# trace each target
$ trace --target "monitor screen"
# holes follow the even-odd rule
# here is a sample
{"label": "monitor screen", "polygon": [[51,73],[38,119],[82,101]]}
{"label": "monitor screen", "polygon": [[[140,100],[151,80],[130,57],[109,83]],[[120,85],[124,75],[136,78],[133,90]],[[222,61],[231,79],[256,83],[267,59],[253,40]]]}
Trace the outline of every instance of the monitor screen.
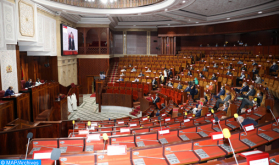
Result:
{"label": "monitor screen", "polygon": [[78,53],[78,30],[68,26],[61,24],[61,55],[77,55]]}

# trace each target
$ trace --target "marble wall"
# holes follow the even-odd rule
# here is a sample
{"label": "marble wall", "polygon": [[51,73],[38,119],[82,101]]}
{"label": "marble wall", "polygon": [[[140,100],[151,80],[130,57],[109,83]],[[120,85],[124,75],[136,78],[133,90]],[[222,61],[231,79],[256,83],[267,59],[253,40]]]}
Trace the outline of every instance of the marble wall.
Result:
{"label": "marble wall", "polygon": [[73,83],[77,84],[77,60],[76,56],[59,56],[57,57],[58,69],[58,79],[60,84],[66,86],[71,85],[69,84]]}
{"label": "marble wall", "polygon": [[[15,45],[7,45],[6,50],[0,50],[0,59],[1,71],[2,89],[4,90],[8,89],[9,86],[13,86],[15,92],[18,92],[18,86],[17,71],[16,52],[16,50]],[[6,70],[8,65],[10,65],[12,69],[12,72],[7,72],[7,70]]]}

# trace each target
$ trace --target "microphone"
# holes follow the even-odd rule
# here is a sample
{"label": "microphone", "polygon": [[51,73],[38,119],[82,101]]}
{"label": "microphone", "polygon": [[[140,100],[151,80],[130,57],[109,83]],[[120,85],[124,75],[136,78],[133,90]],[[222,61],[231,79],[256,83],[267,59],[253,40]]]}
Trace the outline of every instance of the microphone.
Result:
{"label": "microphone", "polygon": [[[105,145],[107,140],[108,140],[108,136],[105,132],[103,135],[104,142],[103,153],[104,154]],[[101,159],[102,159],[102,158],[101,157]]]}
{"label": "microphone", "polygon": [[231,149],[233,153],[236,163],[238,165],[238,163],[237,159],[235,155],[235,153],[230,140],[231,134],[228,128],[224,128],[222,132],[223,132],[224,138],[228,139],[228,140],[230,144]]}
{"label": "microphone", "polygon": [[89,120],[87,124],[88,128],[91,128],[91,122]]}
{"label": "microphone", "polygon": [[278,121],[277,120],[275,116],[272,111],[270,106],[265,107],[270,111],[273,116],[273,117],[275,120],[277,124],[277,125],[273,124],[274,126],[278,126]]}
{"label": "microphone", "polygon": [[269,160],[271,161],[270,162],[275,164],[278,165],[279,165],[278,161],[277,163],[276,160],[277,159],[273,158]]}
{"label": "microphone", "polygon": [[27,148],[26,152],[25,159],[26,160],[29,146],[30,140],[33,136],[33,133],[31,132],[30,131],[27,135],[28,141]]}
{"label": "microphone", "polygon": [[248,135],[247,134],[246,130],[245,129],[238,119],[238,114],[236,112],[234,115],[234,119],[235,117],[243,129],[245,131],[246,135],[241,134],[244,136]]}
{"label": "microphone", "polygon": [[72,137],[75,137],[74,132],[74,130],[75,120],[72,121],[73,127],[73,133]]}
{"label": "microphone", "polygon": [[61,154],[61,150],[57,148],[54,148],[51,153],[51,160],[54,160],[54,164],[56,165],[57,161],[58,160],[59,160]]}
{"label": "microphone", "polygon": [[219,118],[217,117],[218,116],[214,117],[215,122],[217,122],[220,128],[221,131],[222,129],[222,127],[221,127]]}
{"label": "microphone", "polygon": [[162,132],[161,121],[161,117],[159,115],[158,119],[160,123],[161,130]]}

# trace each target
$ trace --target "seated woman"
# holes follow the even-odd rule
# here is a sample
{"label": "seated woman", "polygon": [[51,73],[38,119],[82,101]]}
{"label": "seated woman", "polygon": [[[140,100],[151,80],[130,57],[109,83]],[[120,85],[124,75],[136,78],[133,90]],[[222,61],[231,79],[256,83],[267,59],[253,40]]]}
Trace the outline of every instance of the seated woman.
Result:
{"label": "seated woman", "polygon": [[124,67],[122,70],[121,68],[121,72],[126,72],[126,69]]}
{"label": "seated woman", "polygon": [[144,72],[151,72],[150,68],[149,68]]}
{"label": "seated woman", "polygon": [[120,76],[124,76],[126,75],[122,72]]}
{"label": "seated woman", "polygon": [[38,86],[42,84],[43,83],[41,83],[39,78],[37,78],[35,85],[36,86]]}
{"label": "seated woman", "polygon": [[160,73],[159,80],[160,80],[160,84],[163,84],[165,80],[164,75],[163,77],[162,73]]}

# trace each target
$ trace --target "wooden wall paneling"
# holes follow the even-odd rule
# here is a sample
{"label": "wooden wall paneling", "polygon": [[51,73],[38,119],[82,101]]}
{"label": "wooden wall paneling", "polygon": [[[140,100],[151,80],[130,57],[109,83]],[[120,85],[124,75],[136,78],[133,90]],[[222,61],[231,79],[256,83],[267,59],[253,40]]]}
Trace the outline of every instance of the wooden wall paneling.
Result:
{"label": "wooden wall paneling", "polygon": [[164,37],[164,45],[163,43],[164,49],[164,54],[167,54],[167,37]]}
{"label": "wooden wall paneling", "polygon": [[176,55],[176,43],[177,45],[176,41],[176,37],[174,37],[174,49],[173,54]]}
{"label": "wooden wall paneling", "polygon": [[2,89],[2,84],[1,71],[1,66],[0,68],[0,92]]}
{"label": "wooden wall paneling", "polygon": [[[161,46],[161,40],[158,36],[158,35],[157,31],[151,31],[150,34],[150,54],[161,54],[160,50],[161,52],[161,50],[155,48],[160,48]],[[157,42],[154,42],[155,41]]]}
{"label": "wooden wall paneling", "polygon": [[110,34],[110,30],[111,29],[107,28],[107,54],[110,54],[110,37],[109,39]]}
{"label": "wooden wall paneling", "polygon": [[114,40],[114,54],[123,54],[123,31],[115,31],[114,34],[114,38],[113,36]]}
{"label": "wooden wall paneling", "polygon": [[163,37],[160,37],[161,43],[161,53],[163,56],[164,52],[164,45],[163,47],[164,43],[163,45],[164,40],[163,42]]}
{"label": "wooden wall paneling", "polygon": [[147,52],[147,31],[127,31],[127,38],[126,36],[127,44],[127,54],[146,54]]}
{"label": "wooden wall paneling", "polygon": [[[17,73],[18,85],[18,89],[20,92],[21,88],[21,83],[20,83],[22,78],[21,77],[21,73],[20,60],[20,56],[19,47],[20,46],[16,45],[16,55],[17,69]],[[0,75],[0,80],[1,78],[1,73]],[[1,82],[0,85],[1,87]]]}
{"label": "wooden wall paneling", "polygon": [[0,130],[8,123],[14,120],[14,110],[13,101],[3,101],[1,102],[0,103]]}

